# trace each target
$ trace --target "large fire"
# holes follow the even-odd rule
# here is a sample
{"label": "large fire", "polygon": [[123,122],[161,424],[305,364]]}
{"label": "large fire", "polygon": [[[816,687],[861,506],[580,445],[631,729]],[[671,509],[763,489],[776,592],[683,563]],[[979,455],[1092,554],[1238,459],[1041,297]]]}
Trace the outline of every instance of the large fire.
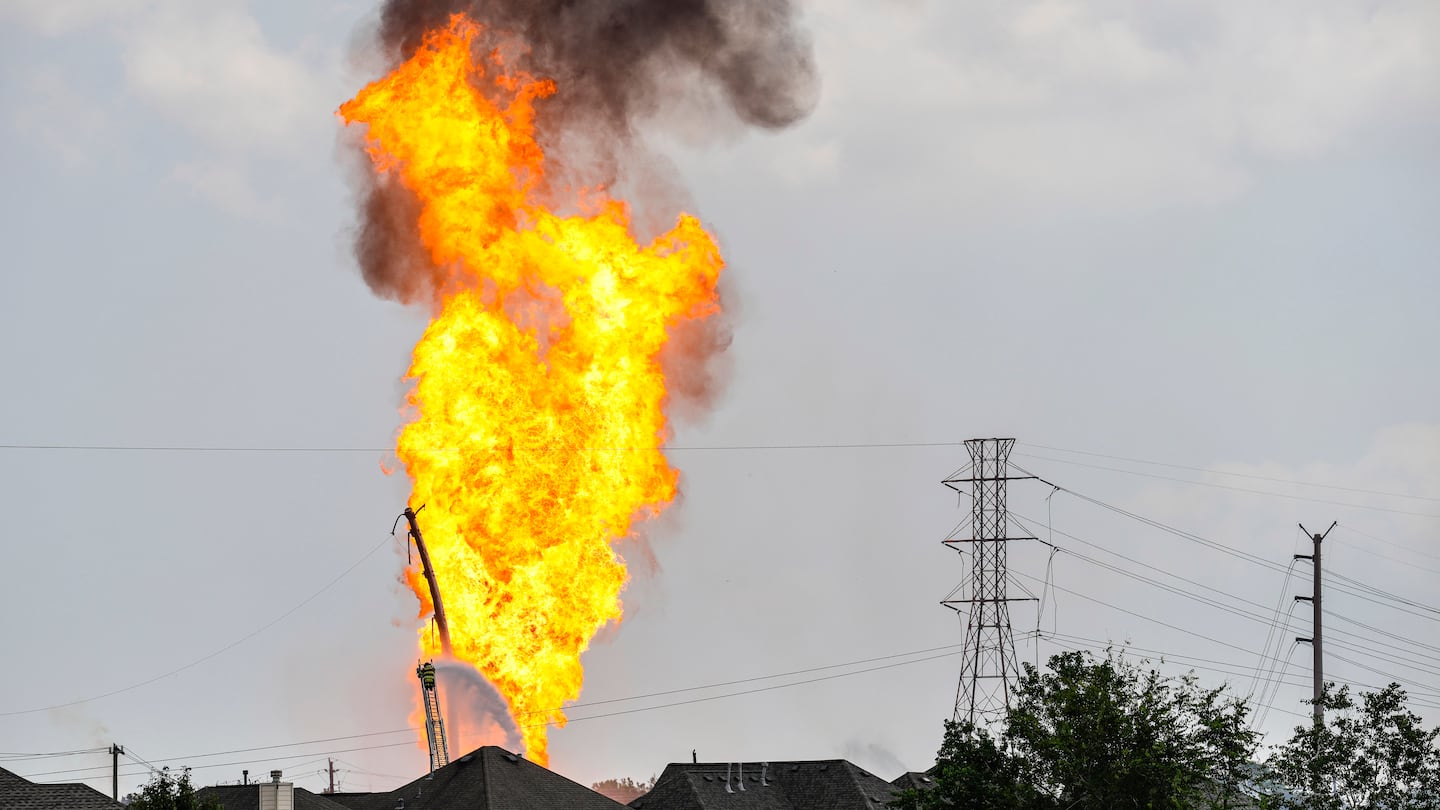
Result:
{"label": "large fire", "polygon": [[[547,727],[565,723],[562,705],[577,698],[582,687],[581,655],[600,626],[619,621],[627,568],[610,545],[630,533],[633,521],[657,514],[676,495],[677,475],[660,450],[667,433],[665,378],[658,358],[672,328],[683,320],[709,317],[718,311],[717,281],[724,264],[714,240],[694,217],[681,214],[672,229],[643,247],[632,236],[627,205],[594,190],[574,190],[570,204],[586,214],[560,215],[540,200],[546,160],[534,130],[534,105],[565,89],[543,79],[508,71],[498,53],[476,54],[480,26],[457,15],[445,29],[432,31],[414,56],[339,108],[346,124],[365,124],[374,170],[402,183],[422,204],[416,228],[433,261],[452,281],[437,294],[436,313],[412,354],[412,420],[401,432],[396,450],[413,482],[412,506],[420,506],[457,657],[471,663],[502,693],[519,725],[531,760],[547,763]],[[407,578],[427,613],[430,599],[418,571]],[[422,631],[420,645],[428,655],[439,654],[436,642]]]}

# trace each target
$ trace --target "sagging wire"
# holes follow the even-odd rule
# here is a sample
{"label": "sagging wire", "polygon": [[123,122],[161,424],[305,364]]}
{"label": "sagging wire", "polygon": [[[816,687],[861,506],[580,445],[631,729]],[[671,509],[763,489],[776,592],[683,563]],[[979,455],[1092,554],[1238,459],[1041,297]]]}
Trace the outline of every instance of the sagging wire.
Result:
{"label": "sagging wire", "polygon": [[[1036,643],[1035,648],[1036,660],[1035,667],[1039,670],[1039,641],[1041,637],[1041,625],[1048,597],[1053,601],[1054,597],[1049,595],[1053,592],[1053,561],[1060,548],[1053,543],[1053,509],[1052,496],[1061,490],[1051,483],[1052,491],[1046,496],[1047,510],[1047,541],[1042,541],[1049,549],[1044,580],[1036,618]],[[1052,634],[1058,633],[1058,605],[1052,608]]]}

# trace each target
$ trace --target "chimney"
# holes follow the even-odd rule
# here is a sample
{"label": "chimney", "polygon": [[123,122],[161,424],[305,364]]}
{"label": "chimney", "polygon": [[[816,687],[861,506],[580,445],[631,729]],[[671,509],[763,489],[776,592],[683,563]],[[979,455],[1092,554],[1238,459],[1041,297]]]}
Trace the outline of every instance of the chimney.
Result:
{"label": "chimney", "polygon": [[295,810],[293,783],[281,781],[282,771],[273,769],[270,773],[271,782],[257,783],[257,787],[260,793],[259,798],[258,810]]}

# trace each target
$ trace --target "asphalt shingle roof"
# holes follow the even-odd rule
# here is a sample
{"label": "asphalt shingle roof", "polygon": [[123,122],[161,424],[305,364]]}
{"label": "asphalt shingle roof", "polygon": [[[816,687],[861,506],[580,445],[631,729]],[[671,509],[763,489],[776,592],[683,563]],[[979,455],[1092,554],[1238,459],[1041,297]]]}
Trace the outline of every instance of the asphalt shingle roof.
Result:
{"label": "asphalt shingle roof", "polygon": [[[723,763],[673,763],[667,766],[651,792],[630,802],[630,807],[640,810],[880,810],[898,794],[898,787],[845,760],[771,762],[764,770],[763,784],[761,763],[743,763],[743,769]],[[739,774],[743,770],[745,791],[739,790]]]}
{"label": "asphalt shingle roof", "polygon": [[0,767],[0,810],[120,810],[124,806],[85,784],[37,784]]}
{"label": "asphalt shingle roof", "polygon": [[933,787],[935,783],[932,776],[926,772],[908,772],[901,775],[890,783],[900,790],[913,788],[923,790]]}
{"label": "asphalt shingle roof", "polygon": [[395,810],[403,800],[404,810],[615,810],[626,807],[588,788],[499,747],[485,746],[455,760],[443,768],[390,792],[381,794],[334,794],[327,798],[352,810]]}

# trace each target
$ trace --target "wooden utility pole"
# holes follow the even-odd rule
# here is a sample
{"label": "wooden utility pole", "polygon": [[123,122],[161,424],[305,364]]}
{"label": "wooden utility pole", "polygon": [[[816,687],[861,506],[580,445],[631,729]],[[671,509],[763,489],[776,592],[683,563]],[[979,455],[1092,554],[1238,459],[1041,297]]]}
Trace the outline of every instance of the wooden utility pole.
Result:
{"label": "wooden utility pole", "polygon": [[1294,559],[1307,559],[1312,561],[1313,573],[1313,588],[1311,597],[1296,596],[1295,601],[1309,601],[1312,605],[1312,618],[1313,636],[1309,639],[1300,638],[1296,641],[1311,643],[1313,656],[1313,708],[1314,724],[1317,730],[1324,724],[1322,700],[1324,689],[1323,664],[1322,583],[1322,541],[1339,522],[1335,521],[1324,533],[1312,533],[1300,523],[1300,529],[1313,541],[1313,555],[1294,555]]}
{"label": "wooden utility pole", "polygon": [[433,614],[439,631],[442,651],[446,656],[453,656],[453,651],[447,621],[439,589],[430,557],[418,524],[416,511],[407,506],[402,515],[409,523],[410,535],[416,546],[422,562],[422,571],[427,581],[432,599]]}
{"label": "wooden utility pole", "polygon": [[112,799],[118,802],[118,756],[124,753],[123,748],[117,744],[112,743],[110,750],[112,758]]}
{"label": "wooden utility pole", "polygon": [[328,759],[328,767],[329,785],[326,794],[335,794],[335,768],[333,758]]}

